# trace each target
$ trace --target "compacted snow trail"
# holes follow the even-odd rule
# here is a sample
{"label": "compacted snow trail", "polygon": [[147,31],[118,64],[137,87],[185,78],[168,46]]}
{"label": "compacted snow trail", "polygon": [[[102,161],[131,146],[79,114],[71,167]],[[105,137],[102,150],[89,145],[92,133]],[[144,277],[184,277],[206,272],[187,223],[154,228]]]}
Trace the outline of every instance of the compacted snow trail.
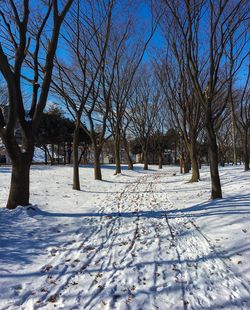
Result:
{"label": "compacted snow trail", "polygon": [[[202,231],[195,220],[191,217],[185,216],[179,211],[169,197],[164,180],[167,174],[152,171],[131,177],[131,181],[127,182],[122,190],[113,194],[109,193],[103,201],[96,212],[83,214],[76,218],[75,226],[65,243],[50,248],[47,261],[40,270],[40,280],[29,289],[17,288],[19,296],[18,301],[6,305],[6,309],[111,309],[133,309],[137,310],[170,309],[214,309],[250,309],[249,295],[250,297],[249,284],[238,276],[227,263],[221,252],[217,248]],[[43,211],[38,209],[28,211],[35,217],[37,213],[43,216]]]}

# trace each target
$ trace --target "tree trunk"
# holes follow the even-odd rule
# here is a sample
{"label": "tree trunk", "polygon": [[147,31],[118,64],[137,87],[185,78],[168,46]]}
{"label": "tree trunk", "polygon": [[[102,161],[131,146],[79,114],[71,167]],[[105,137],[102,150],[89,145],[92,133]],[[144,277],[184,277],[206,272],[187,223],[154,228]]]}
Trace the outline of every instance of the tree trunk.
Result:
{"label": "tree trunk", "polygon": [[186,155],[184,161],[184,174],[185,174],[189,173],[190,169],[190,166],[189,159]]}
{"label": "tree trunk", "polygon": [[57,149],[57,160],[59,166],[60,163],[60,145],[58,142]]}
{"label": "tree trunk", "polygon": [[54,145],[52,142],[51,147],[51,165],[55,164],[54,163]]}
{"label": "tree trunk", "polygon": [[94,151],[94,179],[97,180],[102,180],[101,166],[100,161],[100,150],[97,148],[95,148]]}
{"label": "tree trunk", "polygon": [[79,171],[78,151],[79,145],[79,138],[80,122],[77,121],[75,125],[75,128],[73,138],[73,189],[76,190],[80,190],[80,186]]}
{"label": "tree trunk", "polygon": [[66,145],[64,141],[63,148],[63,155],[64,153],[63,158],[63,164],[66,165]]}
{"label": "tree trunk", "polygon": [[71,147],[72,147],[71,142],[68,142],[67,150],[68,156],[68,164],[72,163],[71,162],[71,156],[72,152]]}
{"label": "tree trunk", "polygon": [[147,170],[148,170],[148,151],[146,149],[143,151],[144,159],[144,168],[142,169]]}
{"label": "tree trunk", "polygon": [[126,151],[126,147],[125,149],[127,157],[127,160],[128,170],[133,170],[134,169],[133,164],[133,162],[129,153],[129,151]]}
{"label": "tree trunk", "polygon": [[180,170],[180,174],[184,173],[183,172],[183,155],[181,155],[179,159]]}
{"label": "tree trunk", "polygon": [[244,133],[244,167],[245,171],[249,171],[249,159],[248,144],[248,128],[247,128]]}
{"label": "tree trunk", "polygon": [[121,172],[121,167],[120,150],[120,136],[118,132],[117,135],[114,140],[115,146],[115,159],[116,169],[115,174],[120,174]]}
{"label": "tree trunk", "polygon": [[31,159],[30,161],[25,158],[12,163],[12,169],[11,182],[9,195],[7,204],[7,208],[10,209],[14,209],[19,205],[24,206],[29,205],[29,187],[30,175],[30,171]]}
{"label": "tree trunk", "polygon": [[159,160],[158,164],[158,168],[161,169],[163,168],[163,160],[162,153],[159,153],[158,160]]}
{"label": "tree trunk", "polygon": [[233,120],[232,129],[233,145],[233,164],[236,165],[237,165],[237,154],[236,139],[236,126],[234,121]]}
{"label": "tree trunk", "polygon": [[44,149],[45,161],[45,165],[49,164],[48,163],[47,149],[47,147],[48,146],[44,145]]}
{"label": "tree trunk", "polygon": [[129,146],[128,142],[126,138],[127,137],[123,137],[124,148],[126,153],[127,158],[128,170],[133,170],[133,162],[130,155]]}
{"label": "tree trunk", "polygon": [[220,179],[218,166],[219,162],[218,157],[218,149],[217,144],[216,137],[213,126],[211,114],[207,114],[206,125],[207,134],[208,138],[208,151],[210,163],[210,167],[211,183],[212,187],[211,194],[211,199],[212,199],[222,198],[222,193]]}
{"label": "tree trunk", "polygon": [[192,142],[190,146],[190,154],[192,170],[192,176],[190,182],[198,182],[200,178],[199,170],[199,166],[197,154],[197,149],[195,143],[196,142]]}

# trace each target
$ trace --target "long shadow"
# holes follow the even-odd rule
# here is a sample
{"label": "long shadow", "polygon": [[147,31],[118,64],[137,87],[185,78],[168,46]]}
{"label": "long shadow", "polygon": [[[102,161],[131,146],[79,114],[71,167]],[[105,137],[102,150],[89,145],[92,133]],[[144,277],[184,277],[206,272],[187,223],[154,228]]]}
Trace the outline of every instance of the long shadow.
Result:
{"label": "long shadow", "polygon": [[[177,218],[184,215],[188,217],[205,217],[215,215],[227,215],[236,214],[240,215],[245,214],[250,214],[250,194],[241,195],[233,196],[223,199],[210,201],[199,204],[189,207],[181,209],[162,210],[150,211],[139,211],[139,216],[143,218],[161,218],[167,216],[170,218]],[[106,217],[104,216],[113,217],[123,217],[128,218],[132,217],[137,217],[138,212],[108,212],[98,213],[94,212],[80,213],[72,213],[50,212],[42,210],[37,207],[34,207],[34,211],[30,213],[33,216],[39,215],[44,216],[77,218],[82,217]],[[167,201],[166,206],[167,208]]]}
{"label": "long shadow", "polygon": [[186,208],[170,211],[170,213],[174,212],[178,212],[183,213],[187,216],[198,217],[203,217],[215,215],[227,215],[236,214],[240,215],[245,214],[250,214],[250,194],[244,194],[240,195],[230,196],[224,199],[212,200],[208,201]]}
{"label": "long shadow", "polygon": [[11,167],[8,166],[4,167],[0,166],[0,174],[3,173],[9,173],[7,174],[11,173]]}
{"label": "long shadow", "polygon": [[[0,236],[0,262],[9,263],[21,262],[28,264],[32,262],[35,256],[39,257],[48,246],[56,246],[62,237],[67,239],[67,235],[71,235],[68,229],[65,237],[62,232],[58,233],[55,231],[45,231],[45,235],[41,234],[41,240],[33,239],[32,231],[34,230],[37,237],[37,229],[41,229],[39,226],[39,219],[42,217],[51,217],[53,223],[56,217],[80,218],[101,217],[116,217],[133,218],[138,216],[137,212],[111,212],[99,213],[95,212],[77,213],[65,213],[44,211],[35,206],[28,210],[30,220],[38,220],[38,226],[30,224],[27,228],[23,223],[21,218],[18,222],[18,213],[24,212],[17,209],[16,214],[10,215],[2,213],[1,215],[6,215],[4,225],[10,228],[5,232],[5,236]],[[250,194],[243,195],[233,196],[220,200],[206,202],[182,209],[166,210],[144,211],[139,212],[141,218],[161,219],[166,216],[169,218],[177,218],[183,216],[188,216],[196,217],[209,216],[217,214],[250,214]],[[0,277],[7,278],[40,277],[44,275],[40,270],[28,273],[10,273],[6,270],[0,269]],[[162,265],[169,269],[172,264],[176,264],[179,262],[175,259],[168,260],[146,261],[143,262],[144,265]],[[240,297],[234,300],[223,303],[216,301],[206,309],[215,310],[221,307],[229,307],[236,304],[240,301]],[[206,256],[200,257],[198,256],[193,259],[183,261],[182,263],[191,263],[210,260],[216,258],[216,253],[210,253]],[[142,291],[137,291],[134,295],[139,295],[144,292],[149,295],[155,292],[153,287]],[[53,275],[59,275],[55,268],[50,274]],[[179,290],[179,286],[177,287],[175,283],[170,289]],[[157,295],[165,293],[164,287],[162,290],[158,291]],[[249,299],[243,297],[242,302],[249,302]],[[139,267],[136,263],[128,268]],[[102,272],[110,272],[110,269],[103,269]],[[245,248],[239,248],[241,252],[248,250]],[[227,257],[227,254],[219,256],[223,258]],[[89,271],[98,272],[98,268]],[[76,230],[72,228],[72,236]],[[86,227],[86,231],[90,228],[91,227]],[[12,247],[9,249],[9,244]],[[237,249],[232,250],[237,252]]]}

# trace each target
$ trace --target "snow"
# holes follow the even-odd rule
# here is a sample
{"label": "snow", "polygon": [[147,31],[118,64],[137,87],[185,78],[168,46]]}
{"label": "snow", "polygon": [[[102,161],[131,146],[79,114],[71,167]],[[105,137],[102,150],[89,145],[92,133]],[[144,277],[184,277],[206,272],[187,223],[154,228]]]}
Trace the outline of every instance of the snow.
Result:
{"label": "snow", "polygon": [[80,167],[82,191],[72,191],[72,167],[44,166],[32,166],[31,177],[31,201],[36,204],[31,207],[19,207],[11,212],[4,208],[7,197],[10,178],[10,167],[0,167],[0,309],[147,309],[250,309],[250,245],[249,241],[250,227],[250,174],[243,171],[243,167],[226,167],[221,169],[224,199],[209,202],[210,188],[208,167],[202,167],[200,182],[193,184],[188,182],[190,175],[179,175],[177,167],[166,166],[162,171],[153,166],[148,172],[144,172],[141,166],[137,164],[135,171],[124,170],[121,175],[114,176],[114,167],[110,165],[103,167],[103,181],[94,181],[92,167]]}
{"label": "snow", "polygon": [[[44,163],[45,161],[45,153],[43,149],[41,148],[35,147],[33,159],[34,164],[35,163]],[[55,158],[57,158],[56,155]]]}

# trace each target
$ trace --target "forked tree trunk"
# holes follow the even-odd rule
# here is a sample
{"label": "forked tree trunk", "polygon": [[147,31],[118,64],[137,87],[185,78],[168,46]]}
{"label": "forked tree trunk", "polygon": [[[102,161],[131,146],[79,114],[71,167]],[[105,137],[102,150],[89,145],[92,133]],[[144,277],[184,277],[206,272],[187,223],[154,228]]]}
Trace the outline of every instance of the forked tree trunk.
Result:
{"label": "forked tree trunk", "polygon": [[94,179],[97,180],[102,180],[101,166],[100,161],[100,150],[97,148],[95,148],[94,151]]}
{"label": "forked tree trunk", "polygon": [[218,157],[218,149],[217,144],[216,137],[213,126],[211,116],[210,118],[207,114],[206,126],[208,141],[208,151],[210,163],[211,184],[212,186],[211,195],[211,199],[223,198],[222,197],[222,193],[220,179],[218,166],[219,162]]}
{"label": "forked tree trunk", "polygon": [[78,151],[79,145],[79,138],[80,122],[76,122],[75,127],[73,139],[73,189],[76,190],[80,190],[80,186],[79,171]]}
{"label": "forked tree trunk", "polygon": [[12,169],[11,182],[9,195],[7,204],[7,208],[11,209],[15,209],[18,205],[24,206],[29,205],[29,189],[30,171],[31,161],[33,161],[26,158],[21,158],[23,159],[19,159],[16,161],[12,162]]}
{"label": "forked tree trunk", "polygon": [[244,133],[244,167],[245,171],[249,171],[249,159],[248,144],[248,129],[246,129]]}

